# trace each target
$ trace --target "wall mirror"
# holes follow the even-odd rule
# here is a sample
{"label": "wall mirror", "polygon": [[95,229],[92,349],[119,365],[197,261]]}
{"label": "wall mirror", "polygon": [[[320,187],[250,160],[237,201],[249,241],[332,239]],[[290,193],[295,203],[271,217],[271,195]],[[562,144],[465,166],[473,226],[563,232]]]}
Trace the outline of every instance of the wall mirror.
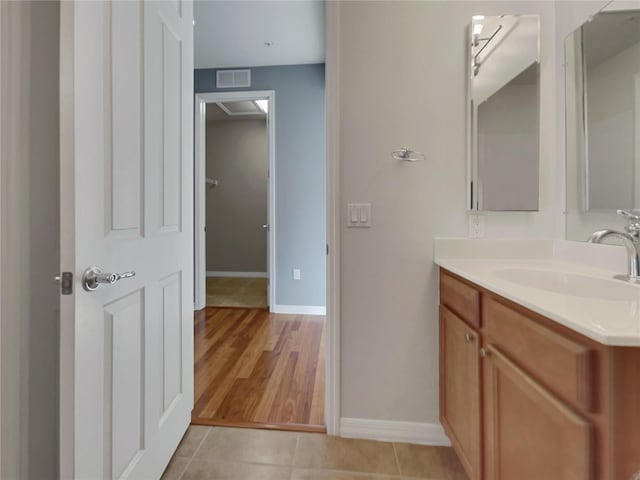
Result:
{"label": "wall mirror", "polygon": [[567,239],[584,240],[595,229],[623,226],[625,222],[614,215],[617,209],[640,209],[640,13],[639,2],[621,2],[611,3],[565,39],[565,45],[567,206]]}
{"label": "wall mirror", "polygon": [[468,117],[468,168],[469,210],[490,211],[538,211],[539,192],[539,15],[517,15],[489,16],[475,15],[469,28]]}

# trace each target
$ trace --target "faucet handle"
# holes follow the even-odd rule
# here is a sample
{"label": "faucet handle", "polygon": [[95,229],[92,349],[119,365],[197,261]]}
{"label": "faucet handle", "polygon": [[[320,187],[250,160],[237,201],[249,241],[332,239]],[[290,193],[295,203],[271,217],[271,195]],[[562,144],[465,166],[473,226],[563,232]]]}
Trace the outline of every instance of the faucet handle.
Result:
{"label": "faucet handle", "polygon": [[632,221],[636,222],[636,221],[640,222],[640,211],[636,210],[617,210],[617,214]]}
{"label": "faucet handle", "polygon": [[633,235],[637,238],[640,234],[640,211],[636,210],[617,210],[617,215],[621,216],[627,220],[628,224],[625,228],[627,232]]}

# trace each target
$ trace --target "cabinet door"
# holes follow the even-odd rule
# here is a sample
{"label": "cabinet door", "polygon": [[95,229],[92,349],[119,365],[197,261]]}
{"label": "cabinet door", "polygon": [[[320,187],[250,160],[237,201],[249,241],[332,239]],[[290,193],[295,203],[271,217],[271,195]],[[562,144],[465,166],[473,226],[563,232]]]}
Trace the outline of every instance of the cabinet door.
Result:
{"label": "cabinet door", "polygon": [[480,461],[480,375],[479,342],[478,334],[470,327],[445,307],[441,305],[440,310],[440,415],[441,421],[468,475],[471,480],[480,479],[481,466]]}
{"label": "cabinet door", "polygon": [[592,456],[593,434],[591,425],[542,387],[492,345],[486,348],[487,355],[484,362],[484,386],[485,480],[538,480],[543,479],[566,480],[589,480],[593,478]]}

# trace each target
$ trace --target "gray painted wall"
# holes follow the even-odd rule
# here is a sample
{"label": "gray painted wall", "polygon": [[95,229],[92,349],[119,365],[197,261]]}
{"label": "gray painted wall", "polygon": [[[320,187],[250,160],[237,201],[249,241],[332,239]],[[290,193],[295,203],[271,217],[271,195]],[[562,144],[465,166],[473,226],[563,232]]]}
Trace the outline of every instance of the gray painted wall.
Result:
{"label": "gray painted wall", "polygon": [[268,196],[268,144],[266,119],[245,119],[241,120],[208,120],[206,126],[206,176],[219,181],[219,186],[206,188],[206,271],[267,272],[267,232],[263,228],[268,218],[267,206]]}
{"label": "gray painted wall", "polygon": [[[276,304],[283,305],[325,306],[326,281],[325,146],[324,64],[314,64],[252,68],[252,87],[244,90],[275,90],[275,140],[276,228]],[[215,92],[215,69],[196,69],[194,83],[196,93]],[[292,279],[293,268],[301,268],[302,279],[298,282]]]}
{"label": "gray painted wall", "polygon": [[30,91],[30,213],[29,218],[30,240],[30,291],[38,293],[31,296],[29,338],[29,406],[28,479],[40,479],[57,478],[59,450],[58,445],[59,423],[59,321],[60,297],[58,287],[51,279],[60,269],[59,189],[59,2],[32,2],[32,29]]}
{"label": "gray painted wall", "polygon": [[2,317],[0,341],[2,378],[0,401],[3,415],[1,428],[0,477],[4,479],[45,480],[58,478],[59,433],[59,290],[53,279],[59,270],[59,16],[60,5],[59,1],[41,2],[1,2],[2,67],[0,73],[0,103],[2,107],[2,125],[0,144],[0,155],[2,159],[2,202],[6,202],[0,225],[3,256],[1,265],[3,281],[0,287]]}

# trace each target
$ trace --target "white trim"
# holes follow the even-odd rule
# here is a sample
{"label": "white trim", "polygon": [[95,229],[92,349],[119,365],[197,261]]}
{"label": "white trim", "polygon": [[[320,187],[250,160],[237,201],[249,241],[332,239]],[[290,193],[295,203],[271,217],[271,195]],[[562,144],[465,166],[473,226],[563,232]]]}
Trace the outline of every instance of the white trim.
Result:
{"label": "white trim", "polygon": [[348,438],[369,439],[381,441],[411,443],[416,444],[438,446],[450,446],[451,444],[440,423],[425,423],[394,421],[375,420],[352,418],[342,418],[340,424],[340,436]]}
{"label": "white trim", "polygon": [[341,400],[340,386],[341,382],[340,335],[340,275],[341,251],[340,247],[341,223],[340,158],[340,95],[339,84],[340,74],[339,70],[340,60],[340,2],[326,2],[326,51],[325,70],[326,134],[326,179],[327,243],[328,247],[327,268],[326,300],[327,304],[326,337],[325,420],[328,435],[338,435],[340,430]]}
{"label": "white trim", "polygon": [[268,289],[268,295],[269,305],[275,305],[276,293],[276,281],[275,246],[276,242],[275,181],[275,91],[271,90],[264,91],[238,91],[199,93],[195,95],[195,167],[194,171],[195,179],[195,219],[194,223],[195,253],[195,310],[203,309],[206,304],[206,241],[205,226],[206,200],[205,196],[206,190],[205,184],[206,162],[205,146],[206,104],[228,101],[235,101],[265,99],[269,100],[269,107],[267,115],[267,124],[269,144],[268,215],[268,256],[267,266],[269,282]]}
{"label": "white trim", "polygon": [[205,132],[206,126],[206,102],[199,101],[196,94],[194,105],[194,187],[194,309],[199,310],[205,307],[206,303],[206,235],[205,231],[206,221],[206,161],[205,142],[206,136]]}
{"label": "white trim", "polygon": [[640,73],[636,73],[634,77],[634,203],[633,208],[640,208]]}
{"label": "white trim", "polygon": [[206,277],[219,277],[242,278],[268,278],[268,272],[248,272],[226,271],[206,271]]}
{"label": "white trim", "polygon": [[272,305],[270,309],[272,313],[281,314],[291,314],[314,315],[326,315],[326,307],[322,306],[311,306],[289,305]]}

